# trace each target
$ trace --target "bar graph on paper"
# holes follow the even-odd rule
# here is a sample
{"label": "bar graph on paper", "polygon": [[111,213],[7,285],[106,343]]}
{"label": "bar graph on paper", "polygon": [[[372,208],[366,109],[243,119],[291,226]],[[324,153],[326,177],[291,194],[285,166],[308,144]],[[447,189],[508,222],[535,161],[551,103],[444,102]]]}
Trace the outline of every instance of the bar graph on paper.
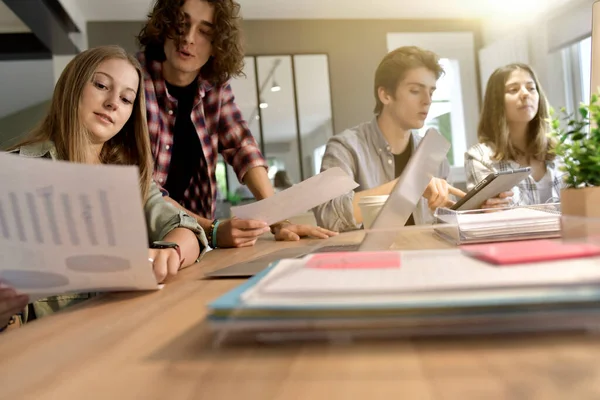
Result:
{"label": "bar graph on paper", "polygon": [[43,244],[80,246],[82,245],[115,247],[117,242],[110,201],[106,190],[100,190],[95,193],[56,193],[52,187],[45,187],[34,191],[29,191],[22,193],[9,192],[6,196],[0,195],[0,240],[32,244]]}

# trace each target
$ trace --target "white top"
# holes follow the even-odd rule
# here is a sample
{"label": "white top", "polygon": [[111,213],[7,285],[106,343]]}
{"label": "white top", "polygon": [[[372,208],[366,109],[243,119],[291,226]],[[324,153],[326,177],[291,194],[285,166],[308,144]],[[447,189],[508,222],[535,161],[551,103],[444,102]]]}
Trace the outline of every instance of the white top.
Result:
{"label": "white top", "polygon": [[535,182],[538,190],[539,195],[540,205],[546,203],[553,198],[552,191],[552,179],[550,171],[547,169],[545,174],[540,180]]}

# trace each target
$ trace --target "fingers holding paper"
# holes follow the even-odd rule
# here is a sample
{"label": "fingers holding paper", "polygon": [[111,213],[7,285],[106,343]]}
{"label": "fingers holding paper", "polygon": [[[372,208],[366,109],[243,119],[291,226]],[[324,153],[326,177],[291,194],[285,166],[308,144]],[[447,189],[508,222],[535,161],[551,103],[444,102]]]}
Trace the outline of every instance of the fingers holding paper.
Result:
{"label": "fingers holding paper", "polygon": [[220,222],[217,228],[217,246],[222,248],[231,247],[248,247],[254,245],[259,236],[270,231],[269,225],[262,221],[233,218]]}
{"label": "fingers holding paper", "polygon": [[446,180],[438,178],[432,178],[423,195],[428,201],[428,206],[432,211],[439,207],[448,207],[454,204],[454,202],[450,196],[452,195],[461,198],[466,194],[461,190],[450,185]]}

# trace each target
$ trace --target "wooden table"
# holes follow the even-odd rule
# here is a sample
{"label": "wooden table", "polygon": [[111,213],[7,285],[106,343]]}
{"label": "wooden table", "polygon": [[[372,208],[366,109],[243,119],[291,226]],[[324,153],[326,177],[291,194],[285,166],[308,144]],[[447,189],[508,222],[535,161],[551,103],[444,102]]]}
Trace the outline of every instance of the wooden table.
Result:
{"label": "wooden table", "polygon": [[[307,240],[291,243],[277,243],[271,239],[259,241],[254,248],[218,250],[208,253],[201,263],[185,270],[162,290],[151,293],[111,293],[0,336],[0,399],[233,399],[442,399],[600,399],[600,340],[593,335],[576,334],[440,339],[398,340],[337,345],[322,343],[213,347],[204,321],[207,303],[238,284],[241,280],[201,280],[205,272],[269,252],[281,247],[301,246],[317,242]],[[407,228],[397,240],[401,247],[416,249],[449,247],[446,243],[433,236],[430,228]],[[336,237],[328,242],[354,242],[360,240],[362,233],[354,232]]]}

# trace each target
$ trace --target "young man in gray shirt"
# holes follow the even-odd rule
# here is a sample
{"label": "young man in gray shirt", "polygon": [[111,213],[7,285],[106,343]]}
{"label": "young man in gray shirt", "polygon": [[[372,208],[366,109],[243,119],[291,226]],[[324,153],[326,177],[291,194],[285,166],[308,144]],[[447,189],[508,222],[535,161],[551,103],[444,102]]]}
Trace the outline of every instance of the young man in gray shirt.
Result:
{"label": "young man in gray shirt", "polygon": [[[329,141],[322,161],[321,172],[333,167],[340,167],[360,185],[355,190],[321,205],[313,210],[319,226],[340,232],[360,228],[363,220],[358,203],[363,196],[389,195],[421,138],[411,130],[422,128],[427,117],[436,83],[443,71],[436,54],[416,47],[410,46],[399,48],[387,54],[376,69],[374,91],[376,101],[375,116],[370,122],[366,122],[332,137]],[[449,185],[446,180],[451,170],[446,160],[440,167],[437,176],[432,179],[406,225],[429,223],[432,219],[431,211],[438,207],[453,205],[450,195],[461,197],[466,193]]]}

